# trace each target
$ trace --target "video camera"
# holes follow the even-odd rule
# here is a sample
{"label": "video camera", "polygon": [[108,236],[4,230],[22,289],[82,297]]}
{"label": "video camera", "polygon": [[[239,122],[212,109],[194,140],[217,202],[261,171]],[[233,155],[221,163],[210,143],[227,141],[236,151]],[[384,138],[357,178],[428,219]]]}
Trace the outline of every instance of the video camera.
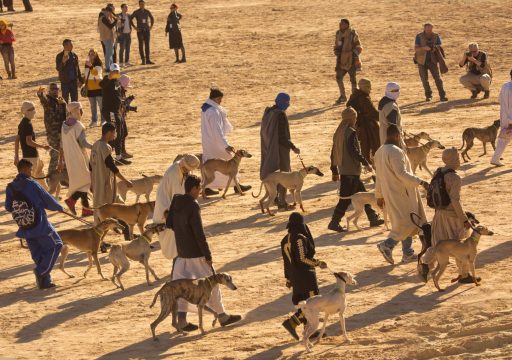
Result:
{"label": "video camera", "polygon": [[123,104],[124,107],[126,112],[131,112],[129,111],[136,112],[137,112],[137,106],[131,106],[132,101],[136,98],[135,97],[134,95],[131,95],[124,99]]}

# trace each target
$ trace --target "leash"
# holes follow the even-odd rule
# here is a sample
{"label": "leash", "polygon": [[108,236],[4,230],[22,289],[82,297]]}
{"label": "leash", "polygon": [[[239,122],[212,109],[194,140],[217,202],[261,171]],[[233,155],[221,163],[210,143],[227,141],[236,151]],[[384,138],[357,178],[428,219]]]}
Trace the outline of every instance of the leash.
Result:
{"label": "leash", "polygon": [[307,169],[303,161],[303,159],[300,154],[297,154],[297,156],[301,163],[303,167],[303,168],[306,172],[307,175]]}
{"label": "leash", "polygon": [[60,212],[80,222],[89,226],[93,226],[94,228],[94,224],[83,219],[68,212],[64,210]]}

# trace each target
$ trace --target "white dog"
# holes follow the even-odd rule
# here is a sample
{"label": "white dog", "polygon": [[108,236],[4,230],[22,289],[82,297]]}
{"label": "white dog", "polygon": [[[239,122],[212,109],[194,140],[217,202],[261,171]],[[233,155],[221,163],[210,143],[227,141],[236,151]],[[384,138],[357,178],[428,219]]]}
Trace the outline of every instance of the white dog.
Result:
{"label": "white dog", "polygon": [[[340,199],[350,199],[354,209],[354,213],[347,217],[347,230],[349,230],[350,222],[353,219],[354,226],[359,230],[361,230],[357,223],[361,215],[365,213],[365,205],[367,204],[371,205],[374,210],[380,209],[377,204],[377,200],[374,192],[359,192],[350,196],[344,197],[340,197]],[[382,209],[385,227],[389,231],[387,212],[385,206]]]}
{"label": "white dog", "polygon": [[333,314],[338,313],[340,317],[340,321],[342,332],[346,340],[350,341],[347,335],[345,324],[344,313],[346,306],[345,289],[346,285],[357,285],[355,278],[348,272],[333,273],[336,278],[336,288],[324,295],[317,295],[298,303],[297,308],[301,309],[304,314],[307,321],[303,334],[303,342],[307,352],[311,351],[312,345],[309,340],[310,336],[316,331],[319,325],[320,312],[324,312],[324,320],[322,329],[315,343],[318,343],[323,336],[329,316]]}
{"label": "white dog", "polygon": [[150,195],[152,191],[154,184],[157,184],[161,181],[162,177],[161,175],[147,176],[143,176],[143,178],[132,180],[132,187],[129,189],[124,181],[120,181],[117,185],[118,194],[124,202],[128,191],[134,192],[136,195],[136,204],[139,200],[140,196],[145,195],[147,202],[151,201],[150,200]]}

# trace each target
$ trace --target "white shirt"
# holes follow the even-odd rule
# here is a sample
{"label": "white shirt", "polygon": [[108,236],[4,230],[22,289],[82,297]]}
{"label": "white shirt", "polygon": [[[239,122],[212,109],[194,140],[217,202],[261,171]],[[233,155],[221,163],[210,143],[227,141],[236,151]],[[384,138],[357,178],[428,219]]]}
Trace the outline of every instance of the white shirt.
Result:
{"label": "white shirt", "polygon": [[500,91],[499,97],[500,109],[500,124],[502,129],[509,128],[507,127],[512,126],[512,80],[503,85]]}

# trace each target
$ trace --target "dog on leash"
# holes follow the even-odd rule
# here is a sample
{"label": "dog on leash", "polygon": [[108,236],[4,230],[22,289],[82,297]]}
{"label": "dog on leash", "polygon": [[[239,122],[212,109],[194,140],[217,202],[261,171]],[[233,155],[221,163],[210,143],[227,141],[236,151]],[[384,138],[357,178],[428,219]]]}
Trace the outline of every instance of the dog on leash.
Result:
{"label": "dog on leash", "polygon": [[222,193],[222,198],[226,199],[226,193],[232,181],[234,181],[236,187],[240,195],[244,195],[236,177],[240,164],[242,158],[250,158],[253,156],[246,151],[241,149],[236,151],[232,159],[228,160],[218,159],[209,159],[202,165],[201,170],[202,178],[203,182],[202,187],[202,195],[203,199],[207,199],[205,191],[207,186],[215,180],[215,172],[218,172],[229,177],[223,195]]}
{"label": "dog on leash", "polygon": [[265,209],[270,216],[276,215],[270,211],[269,207],[276,197],[278,191],[276,186],[280,185],[288,189],[292,193],[294,200],[293,206],[295,206],[297,202],[296,193],[302,211],[305,212],[302,202],[301,190],[303,186],[305,177],[309,174],[314,174],[321,177],[325,175],[316,167],[314,166],[308,166],[298,171],[290,172],[285,172],[277,171],[268,175],[262,182],[260,186],[259,193],[256,195],[252,193],[253,198],[258,198],[261,194],[264,185],[266,192],[263,198],[259,200],[262,213],[265,214]]}
{"label": "dog on leash", "polygon": [[414,175],[418,166],[422,169],[423,168],[432,176],[433,174],[427,166],[427,161],[428,155],[431,149],[436,148],[441,150],[446,148],[438,141],[436,140],[432,140],[419,147],[407,148],[407,155],[410,161]]}
{"label": "dog on leash", "polygon": [[464,161],[465,162],[472,159],[468,156],[468,151],[473,147],[474,143],[474,139],[476,138],[482,142],[484,151],[479,157],[483,156],[487,154],[486,149],[486,145],[489,141],[493,149],[495,150],[495,144],[499,128],[500,128],[500,120],[495,120],[493,124],[484,128],[467,128],[463,131],[462,138],[463,143],[459,150],[461,150],[466,146],[464,150],[461,154]]}
{"label": "dog on leash", "polygon": [[[202,334],[206,334],[203,327],[203,311],[210,298],[214,285],[221,284],[226,286],[232,290],[236,290],[237,288],[229,274],[225,273],[217,273],[206,278],[193,280],[191,279],[181,279],[166,282],[162,287],[155,295],[153,301],[150,306],[151,309],[154,305],[158,296],[160,296],[161,308],[160,316],[150,325],[154,341],[158,340],[155,334],[156,326],[172,313],[173,321],[176,319],[177,311],[177,300],[180,298],[198,306],[199,327]],[[215,326],[218,314],[214,314],[215,318],[211,326]],[[178,329],[179,334],[184,330]]]}
{"label": "dog on leash", "polygon": [[84,274],[84,278],[92,267],[93,259],[97,268],[98,274],[104,279],[98,259],[98,251],[103,240],[109,230],[122,230],[124,227],[115,219],[109,218],[102,221],[98,225],[83,229],[70,229],[59,231],[59,234],[63,242],[63,246],[61,250],[61,256],[59,269],[65,273],[69,278],[75,277],[64,270],[64,264],[68,255],[69,249],[69,244],[81,251],[87,252],[89,264]]}
{"label": "dog on leash", "polygon": [[131,191],[136,194],[136,198],[135,202],[139,201],[140,196],[145,195],[147,203],[150,201],[150,195],[152,191],[154,185],[159,183],[163,177],[161,175],[145,176],[143,174],[143,178],[138,179],[132,181],[133,187],[129,188],[127,187],[127,183],[121,180],[117,185],[118,193],[123,201],[127,200],[126,199],[127,191]]}
{"label": "dog on leash", "polygon": [[130,264],[129,260],[137,261],[144,265],[145,268],[146,278],[148,286],[152,285],[149,279],[149,273],[150,271],[155,280],[160,280],[149,264],[149,258],[151,254],[151,239],[154,234],[165,230],[165,224],[161,224],[153,224],[146,226],[146,231],[127,244],[112,244],[109,253],[109,259],[114,267],[113,273],[111,280],[117,288],[124,290],[124,287],[121,281],[121,275],[125,273],[129,268]]}
{"label": "dog on leash", "polygon": [[[365,205],[367,204],[371,205],[373,209],[379,209],[379,206],[377,204],[377,200],[374,192],[359,192],[350,196],[344,197],[340,197],[340,199],[350,199],[354,210],[353,214],[347,217],[347,232],[349,229],[350,223],[353,219],[353,223],[358,230],[362,230],[358,225],[358,221],[361,216],[365,213]],[[388,218],[387,213],[385,205],[382,209],[383,213],[384,223],[387,230],[389,230],[388,223]]]}
{"label": "dog on leash", "polygon": [[494,233],[486,227],[482,225],[475,226],[471,225],[473,229],[472,234],[467,239],[462,242],[458,240],[445,240],[437,242],[436,245],[428,249],[422,257],[422,261],[424,264],[428,264],[435,260],[437,261],[437,266],[432,272],[432,277],[435,287],[440,291],[445,291],[439,285],[439,281],[449,263],[449,258],[452,257],[459,261],[462,264],[466,263],[468,266],[475,282],[476,287],[480,285],[477,280],[475,265],[475,261],[477,254],[477,247],[479,240],[482,235],[487,235],[492,236]]}
{"label": "dog on leash", "polygon": [[408,147],[417,147],[420,145],[420,141],[422,140],[429,141],[433,140],[428,133],[421,131],[423,132],[421,132],[417,134],[405,134],[404,141],[405,145]]}
{"label": "dog on leash", "polygon": [[346,331],[344,312],[347,306],[345,294],[346,285],[358,285],[354,276],[347,272],[338,272],[334,274],[336,281],[336,287],[328,293],[323,295],[318,295],[311,297],[304,301],[299,302],[297,308],[301,310],[305,316],[307,322],[304,328],[303,337],[303,342],[307,352],[311,352],[312,346],[309,340],[311,335],[316,331],[319,325],[320,317],[320,313],[324,314],[323,326],[320,333],[317,338],[315,344],[319,342],[323,336],[329,316],[338,313],[340,318],[341,329],[346,341],[350,341]]}
{"label": "dog on leash", "polygon": [[121,204],[119,203],[105,204],[97,208],[98,214],[100,221],[107,218],[115,218],[123,221],[129,225],[129,229],[130,239],[133,239],[133,230],[135,225],[137,225],[141,234],[144,232],[144,225],[147,219],[153,215],[155,205],[155,201],[144,203],[136,203],[132,205]]}

